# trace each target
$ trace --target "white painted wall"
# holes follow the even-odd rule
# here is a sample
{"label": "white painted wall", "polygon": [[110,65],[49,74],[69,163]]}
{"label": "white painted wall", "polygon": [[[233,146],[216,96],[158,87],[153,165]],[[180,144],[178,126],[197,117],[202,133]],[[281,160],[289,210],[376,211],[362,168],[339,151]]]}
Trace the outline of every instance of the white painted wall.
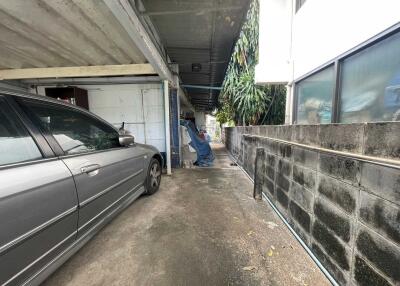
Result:
{"label": "white painted wall", "polygon": [[165,141],[164,106],[162,90],[160,84],[150,84],[144,85],[140,84],[130,84],[128,85],[112,85],[92,86],[88,87],[80,86],[82,88],[88,89],[89,103],[89,110],[103,118],[119,128],[124,121],[125,123],[125,129],[129,130],[135,137],[137,142],[142,143],[149,144],[157,147],[159,151],[165,152]]}
{"label": "white painted wall", "polygon": [[262,84],[269,83],[278,83],[287,82],[290,74],[291,31],[292,0],[260,0],[259,45],[259,63],[256,67],[255,79],[256,83]]}
{"label": "white painted wall", "polygon": [[206,127],[206,114],[203,112],[201,112],[195,111],[194,114],[196,125],[199,129],[205,129]]}
{"label": "white painted wall", "polygon": [[218,138],[216,138],[216,134],[217,128],[220,132],[219,128],[219,124],[216,120],[216,117],[208,114],[206,116],[206,129],[207,133],[211,136],[211,140],[214,140]]}
{"label": "white painted wall", "polygon": [[[165,152],[165,140],[164,107],[163,92],[162,94],[161,84],[119,84],[117,85],[79,85],[78,87],[88,90],[89,110],[119,128],[124,121],[125,123],[125,129],[129,130],[135,137],[136,142],[148,144],[155,146],[160,152]],[[39,94],[45,95],[45,85],[37,88]]]}
{"label": "white painted wall", "polygon": [[293,50],[292,57],[294,64],[294,79],[298,78],[328,61],[349,50],[390,27],[400,21],[400,1],[398,0],[327,0],[307,0],[305,3],[295,15],[293,21]]}

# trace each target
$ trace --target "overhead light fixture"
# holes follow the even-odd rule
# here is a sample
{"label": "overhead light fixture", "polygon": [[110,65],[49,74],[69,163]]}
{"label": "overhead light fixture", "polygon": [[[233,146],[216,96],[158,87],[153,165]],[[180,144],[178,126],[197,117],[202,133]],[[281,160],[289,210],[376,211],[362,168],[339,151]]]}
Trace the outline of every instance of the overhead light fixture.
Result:
{"label": "overhead light fixture", "polygon": [[202,68],[202,65],[199,63],[193,63],[192,66],[192,71],[195,72],[200,72]]}

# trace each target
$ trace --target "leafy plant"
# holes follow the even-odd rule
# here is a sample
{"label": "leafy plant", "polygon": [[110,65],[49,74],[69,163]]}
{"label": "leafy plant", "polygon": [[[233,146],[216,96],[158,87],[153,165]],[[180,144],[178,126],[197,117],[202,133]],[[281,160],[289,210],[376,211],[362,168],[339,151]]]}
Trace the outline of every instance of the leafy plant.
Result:
{"label": "leafy plant", "polygon": [[230,123],[232,120],[233,109],[232,111],[229,104],[223,104],[221,108],[217,111],[216,115],[216,119],[219,123],[220,124],[220,128],[222,129],[222,125],[226,123]]}
{"label": "leafy plant", "polygon": [[[243,26],[238,40],[234,48],[224,81],[221,96],[221,106],[217,113],[217,120],[221,123],[218,119],[218,114],[223,112],[226,116],[226,110],[230,110],[229,116],[237,123],[249,124],[253,125],[266,123],[273,124],[280,124],[284,122],[285,94],[286,92],[284,86],[262,86],[256,85],[254,81],[255,69],[258,57],[258,40],[259,4],[258,0],[252,0],[248,11],[246,20]],[[225,119],[221,114],[221,120]]]}

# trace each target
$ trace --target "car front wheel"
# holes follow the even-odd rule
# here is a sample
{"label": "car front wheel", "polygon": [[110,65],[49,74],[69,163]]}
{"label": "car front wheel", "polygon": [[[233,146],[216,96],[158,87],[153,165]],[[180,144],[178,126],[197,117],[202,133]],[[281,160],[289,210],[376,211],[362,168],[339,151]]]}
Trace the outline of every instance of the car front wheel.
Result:
{"label": "car front wheel", "polygon": [[146,190],[145,193],[147,195],[151,195],[155,193],[159,188],[161,180],[161,166],[158,160],[154,158],[152,158],[149,165],[147,176],[145,183]]}

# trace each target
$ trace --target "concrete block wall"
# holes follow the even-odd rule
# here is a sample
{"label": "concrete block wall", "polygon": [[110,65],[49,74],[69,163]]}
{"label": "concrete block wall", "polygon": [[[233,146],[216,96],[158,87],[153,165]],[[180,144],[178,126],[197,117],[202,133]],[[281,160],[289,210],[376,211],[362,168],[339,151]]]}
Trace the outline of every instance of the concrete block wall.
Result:
{"label": "concrete block wall", "polygon": [[[308,125],[236,127],[226,128],[224,138],[227,149],[250,176],[257,177],[258,185],[262,191],[273,203],[340,285],[400,285],[400,169],[395,167],[400,161],[400,122],[388,123]],[[265,150],[262,162],[258,159],[257,169],[255,163],[257,147]],[[373,158],[387,158],[391,166],[384,166]],[[370,156],[369,160],[353,157],[352,154]],[[340,151],[346,153],[335,153],[330,150]]]}

